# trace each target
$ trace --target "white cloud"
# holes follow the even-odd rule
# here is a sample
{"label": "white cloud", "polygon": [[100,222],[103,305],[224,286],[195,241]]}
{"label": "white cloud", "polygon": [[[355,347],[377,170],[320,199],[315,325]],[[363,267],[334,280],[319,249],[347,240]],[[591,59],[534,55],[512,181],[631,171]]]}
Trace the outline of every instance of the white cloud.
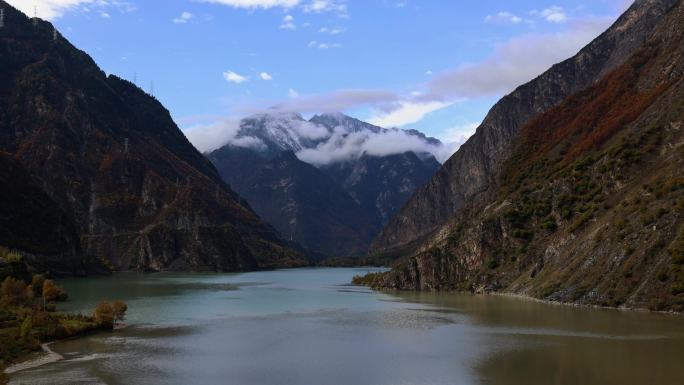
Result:
{"label": "white cloud", "polygon": [[87,12],[96,7],[100,8],[99,15],[104,18],[110,18],[110,13],[100,9],[105,7],[116,8],[123,13],[135,11],[135,7],[128,2],[115,0],[9,0],[10,4],[30,17],[34,16],[34,6],[38,17],[47,20],[53,20],[63,16],[66,12],[79,10],[78,11]]}
{"label": "white cloud", "polygon": [[177,24],[185,24],[193,18],[194,16],[192,13],[185,11],[181,13],[181,14],[178,18],[174,18],[172,21]]}
{"label": "white cloud", "polygon": [[268,9],[276,7],[291,8],[299,5],[300,1],[298,0],[196,0],[201,2],[225,5],[236,8],[254,9],[257,8]]}
{"label": "white cloud", "polygon": [[108,12],[102,11],[101,10],[100,15],[103,18],[111,18],[111,16]]}
{"label": "white cloud", "polygon": [[326,33],[332,35],[337,35],[345,32],[346,31],[344,28],[340,27],[336,27],[330,28],[325,27],[318,30],[321,33]]}
{"label": "white cloud", "polygon": [[344,1],[334,0],[312,0],[304,5],[303,8],[304,12],[311,13],[332,12],[336,12],[340,17],[344,18],[348,18],[347,7]]}
{"label": "white cloud", "polygon": [[496,47],[492,55],[480,63],[464,65],[437,75],[428,82],[422,99],[427,101],[442,100],[453,100],[457,98],[472,98],[495,95],[509,92],[544,72],[553,65],[575,54],[608,27],[613,19],[597,19],[574,24],[564,32],[548,34],[529,34],[516,37]]}
{"label": "white cloud", "polygon": [[326,127],[319,125],[306,121],[295,120],[295,121],[290,120],[288,123],[289,130],[293,132],[295,137],[299,140],[303,139],[308,140],[322,140],[328,138],[330,134],[329,130]]}
{"label": "white cloud", "polygon": [[[431,76],[427,82],[412,88],[407,94],[401,94],[387,89],[344,89],[315,95],[300,95],[293,90],[288,93],[289,98],[276,103],[272,101],[262,101],[256,104],[237,106],[234,111],[237,115],[242,116],[260,112],[287,112],[310,113],[343,112],[355,109],[369,109],[375,112],[370,122],[383,127],[402,126],[419,121],[429,114],[452,104],[465,100],[499,95],[509,92],[544,72],[551,66],[571,56],[602,32],[614,20],[607,18],[571,23],[564,32],[545,34],[528,34],[519,36],[499,45],[489,57],[478,63],[468,64]],[[312,41],[310,47],[319,47],[320,42]]]}
{"label": "white cloud", "polygon": [[480,124],[479,122],[470,122],[462,124],[462,125],[446,128],[439,137],[444,145],[441,153],[436,154],[437,159],[443,162],[452,156],[476,131]]}
{"label": "white cloud", "polygon": [[511,13],[507,11],[503,11],[497,13],[493,15],[488,15],[484,18],[486,23],[501,24],[508,24],[506,23],[515,24],[520,24],[523,20],[522,18]]}
{"label": "white cloud", "polygon": [[[353,132],[343,127],[337,127],[331,130],[326,127],[295,118],[290,114],[271,113],[266,124],[269,131],[278,132],[294,147],[303,148],[296,153],[300,159],[316,166],[320,166],[361,157],[365,154],[373,156],[385,156],[412,151],[418,154],[432,154],[440,161],[444,161],[451,153],[451,147],[431,143],[420,137],[398,129],[389,129],[378,132],[367,130]],[[241,136],[241,121],[233,119],[220,119],[212,123],[198,123],[183,131],[189,139],[201,152],[213,151],[227,144],[244,148],[265,149],[265,143],[257,137]],[[320,142],[315,147],[307,147],[312,139]]]}
{"label": "white cloud", "polygon": [[283,19],[281,24],[279,28],[281,29],[292,30],[296,30],[297,28],[296,24],[294,22],[294,17],[291,15],[286,15]]}
{"label": "white cloud", "polygon": [[442,163],[446,162],[469,138],[475,134],[475,130],[480,126],[480,123],[475,122],[471,122],[458,126],[450,127],[443,131],[439,138],[443,145],[433,149],[432,153],[439,162]]}
{"label": "white cloud", "polygon": [[340,127],[335,129],[329,138],[314,148],[307,148],[297,153],[298,159],[316,166],[322,166],[358,158],[365,154],[372,156],[384,156],[403,153],[411,151],[419,154],[430,153],[440,158],[444,152],[444,146],[432,145],[416,135],[410,135],[402,130],[395,129],[385,130],[378,133],[374,133],[369,131],[349,132]]}
{"label": "white cloud", "polygon": [[60,17],[67,11],[93,2],[93,0],[23,0],[16,0],[14,1],[9,1],[10,4],[29,16],[34,16],[34,6],[37,13],[37,16],[43,19],[52,20]]}
{"label": "white cloud", "polygon": [[391,111],[387,112],[382,111],[377,115],[369,120],[369,123],[383,127],[400,127],[420,121],[428,114],[443,108],[447,107],[453,103],[435,101],[422,103],[403,101],[399,103],[399,107]]}
{"label": "white cloud", "polygon": [[206,125],[196,125],[183,131],[190,142],[201,152],[207,152],[215,150],[229,143],[235,146],[250,148],[261,148],[266,145],[260,140],[253,137],[237,137],[240,129],[240,119],[224,119],[217,122]]}
{"label": "white cloud", "polygon": [[307,13],[312,13],[335,12],[340,18],[348,18],[346,0],[195,0],[195,1],[229,6],[234,8],[251,9],[267,9],[276,8],[291,9],[301,5],[301,9]]}
{"label": "white cloud", "polygon": [[[498,45],[489,57],[477,63],[465,64],[430,77],[427,82],[408,88],[411,92],[403,94],[385,89],[344,89],[321,94],[301,95],[291,88],[288,93],[288,98],[277,103],[270,101],[236,107],[234,111],[239,117],[259,112],[284,112],[313,113],[338,112],[362,109],[369,109],[375,113],[370,122],[383,127],[402,126],[420,121],[428,114],[463,100],[500,95],[509,92],[544,72],[551,66],[573,55],[603,31],[613,22],[613,18],[570,21],[564,31],[556,33],[530,33],[518,36]],[[445,159],[472,134],[475,124],[470,123],[457,127],[452,127],[444,132],[442,136],[447,145],[438,150],[431,151],[441,160]],[[319,49],[323,43],[313,40],[308,46]],[[324,155],[310,153],[307,157],[324,159]],[[427,71],[425,75],[431,75],[433,71]],[[339,150],[336,156],[343,156]]]}
{"label": "white cloud", "polygon": [[226,81],[238,84],[248,81],[249,79],[248,77],[244,76],[232,71],[228,71],[223,73],[223,76]]}
{"label": "white cloud", "polygon": [[350,89],[346,90],[339,90],[328,93],[312,95],[301,95],[295,91],[289,93],[290,99],[281,103],[262,108],[247,107],[242,109],[243,114],[251,114],[263,112],[284,112],[307,113],[330,113],[349,110],[347,109],[363,106],[376,106],[379,108],[385,104],[387,109],[392,108],[387,104],[399,101],[399,96],[391,92],[380,90],[363,90]]}
{"label": "white cloud", "polygon": [[531,11],[530,14],[541,18],[551,23],[563,23],[567,21],[568,17],[565,11],[562,7],[556,6],[552,6],[541,11],[535,10]]}
{"label": "white cloud", "polygon": [[341,48],[342,46],[341,44],[337,43],[320,42],[313,40],[315,41],[310,41],[308,45],[309,48],[328,49],[337,48]]}
{"label": "white cloud", "polygon": [[265,81],[269,81],[273,79],[272,75],[266,72],[261,72],[259,75],[260,78]]}
{"label": "white cloud", "polygon": [[320,43],[318,46],[319,49],[326,49],[337,48],[341,48],[342,46],[341,44],[337,43]]}
{"label": "white cloud", "polygon": [[440,140],[445,143],[456,143],[461,144],[463,143],[474,134],[477,128],[481,123],[479,122],[469,122],[461,125],[448,128],[440,135]]}

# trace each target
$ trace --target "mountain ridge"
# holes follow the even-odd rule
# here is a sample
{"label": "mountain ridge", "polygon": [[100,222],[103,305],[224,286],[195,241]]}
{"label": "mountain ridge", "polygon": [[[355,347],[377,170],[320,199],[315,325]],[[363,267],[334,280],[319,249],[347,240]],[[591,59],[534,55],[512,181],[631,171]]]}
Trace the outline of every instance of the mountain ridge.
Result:
{"label": "mountain ridge", "polygon": [[415,189],[424,183],[440,165],[432,155],[421,150],[417,155],[414,151],[400,149],[393,154],[373,155],[360,151],[352,152],[323,163],[307,162],[307,155],[313,152],[325,156],[338,150],[370,141],[376,135],[394,134],[410,136],[419,143],[421,148],[442,144],[415,130],[410,132],[382,128],[339,113],[316,115],[306,122],[300,114],[260,114],[244,119],[235,138],[242,145],[247,137],[249,146],[229,144],[205,155],[217,166],[225,181],[246,198],[260,215],[275,225],[278,230],[315,252],[337,257],[360,256],[366,253],[371,241],[384,222],[399,208]]}
{"label": "mountain ridge", "polygon": [[0,31],[0,81],[0,149],[9,153],[20,162],[51,198],[73,215],[83,255],[105,258],[115,269],[160,270],[245,270],[302,265],[306,263],[299,254],[291,250],[272,228],[264,223],[239,196],[223,183],[216,169],[190,143],[174,123],[168,111],[155,99],[127,81],[101,71],[90,57],[66,41],[48,22],[30,19],[4,2],[5,25]]}
{"label": "mountain ridge", "polygon": [[[374,287],[413,290],[464,290],[478,292],[501,292],[566,303],[684,312],[684,182],[681,171],[684,167],[684,138],[682,129],[684,90],[684,48],[680,45],[684,34],[684,3],[678,1],[654,20],[656,27],[631,56],[589,87],[566,98],[556,106],[530,120],[513,140],[509,155],[503,160],[486,191],[476,199],[468,200],[462,210],[419,246],[415,252],[396,263],[391,272],[358,280]],[[640,7],[669,5],[667,1],[636,2],[626,16],[629,21],[633,14],[649,17]]]}
{"label": "mountain ridge", "polygon": [[464,206],[464,202],[475,198],[485,191],[501,160],[510,154],[510,146],[519,128],[535,116],[555,106],[565,98],[591,85],[634,53],[648,37],[658,18],[676,4],[677,0],[639,0],[608,29],[572,58],[555,65],[543,74],[504,97],[492,108],[473,136],[443,165],[430,182],[416,192],[373,242],[372,252],[379,254],[407,255],[424,239],[436,231]]}

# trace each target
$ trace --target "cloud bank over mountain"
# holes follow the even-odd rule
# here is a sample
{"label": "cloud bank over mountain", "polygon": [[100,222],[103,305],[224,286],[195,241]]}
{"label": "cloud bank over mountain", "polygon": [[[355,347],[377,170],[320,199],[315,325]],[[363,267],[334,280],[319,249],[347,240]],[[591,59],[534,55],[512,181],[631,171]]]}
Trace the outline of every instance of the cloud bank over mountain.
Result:
{"label": "cloud bank over mountain", "polygon": [[325,114],[321,117],[340,120],[338,122],[326,125],[302,119],[299,114],[282,114],[258,115],[242,120],[226,119],[207,125],[199,125],[184,131],[189,140],[202,152],[210,152],[228,144],[233,146],[266,151],[273,148],[292,151],[303,161],[317,166],[321,166],[360,158],[363,154],[378,157],[409,152],[426,155],[431,153],[439,162],[443,162],[457,150],[457,145],[444,144],[433,138],[427,138],[422,133],[395,128],[387,129],[379,127],[339,114]]}
{"label": "cloud bank over mountain", "polygon": [[185,134],[192,144],[201,152],[208,152],[219,148],[227,144],[231,144],[238,147],[255,148],[264,148],[264,143],[260,139],[252,137],[237,137],[240,130],[240,119],[224,119],[211,124],[196,126],[185,131]]}
{"label": "cloud bank over mountain", "polygon": [[418,154],[432,154],[441,164],[451,155],[450,151],[444,144],[432,144],[421,138],[398,129],[393,129],[375,133],[366,131],[349,133],[342,127],[338,127],[327,140],[312,148],[306,148],[297,153],[298,158],[308,163],[319,166],[360,158],[363,154],[380,157],[408,152],[414,152]]}

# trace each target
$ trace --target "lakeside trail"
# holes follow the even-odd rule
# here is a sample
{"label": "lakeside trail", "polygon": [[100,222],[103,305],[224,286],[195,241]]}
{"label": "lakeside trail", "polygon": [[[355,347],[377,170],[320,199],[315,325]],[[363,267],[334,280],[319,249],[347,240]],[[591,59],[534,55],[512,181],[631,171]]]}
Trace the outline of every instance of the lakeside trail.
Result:
{"label": "lakeside trail", "polygon": [[30,359],[26,361],[9,366],[5,371],[8,374],[12,374],[21,371],[34,368],[59,361],[63,359],[64,357],[50,349],[49,345],[53,342],[40,344],[43,351],[39,356],[34,359]]}
{"label": "lakeside trail", "polygon": [[[35,358],[24,361],[10,366],[6,368],[5,373],[10,374],[17,373],[17,372],[42,366],[48,364],[60,361],[64,359],[64,357],[58,353],[54,352],[49,346],[57,341],[53,341],[41,344],[42,352]],[[128,328],[128,324],[119,324],[114,326],[114,332]]]}

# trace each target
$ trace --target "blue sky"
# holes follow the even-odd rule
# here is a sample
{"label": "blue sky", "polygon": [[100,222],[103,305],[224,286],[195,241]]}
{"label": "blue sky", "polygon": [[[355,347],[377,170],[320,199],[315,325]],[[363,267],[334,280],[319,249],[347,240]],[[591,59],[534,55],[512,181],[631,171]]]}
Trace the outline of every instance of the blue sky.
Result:
{"label": "blue sky", "polygon": [[183,130],[197,130],[223,119],[237,118],[274,107],[279,111],[311,113],[339,111],[380,125],[416,128],[446,141],[463,141],[483,118],[490,107],[503,95],[542,72],[545,68],[571,55],[610,25],[630,2],[625,0],[593,0],[589,1],[537,0],[502,1],[484,0],[171,0],[132,0],[8,0],[13,5],[31,14],[35,5],[40,17],[52,20],[63,35],[80,48],[88,52],[105,71],[134,81],[146,90],[154,83],[154,95],[166,105]]}

